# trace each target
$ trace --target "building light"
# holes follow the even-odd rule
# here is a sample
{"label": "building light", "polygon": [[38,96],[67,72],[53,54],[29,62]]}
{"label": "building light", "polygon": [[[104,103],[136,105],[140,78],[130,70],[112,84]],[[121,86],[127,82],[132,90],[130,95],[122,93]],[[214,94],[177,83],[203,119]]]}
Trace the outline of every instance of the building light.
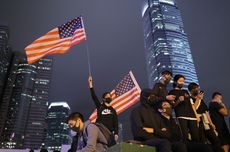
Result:
{"label": "building light", "polygon": [[175,5],[174,1],[172,0],[160,0],[158,1],[164,3],[168,4]]}

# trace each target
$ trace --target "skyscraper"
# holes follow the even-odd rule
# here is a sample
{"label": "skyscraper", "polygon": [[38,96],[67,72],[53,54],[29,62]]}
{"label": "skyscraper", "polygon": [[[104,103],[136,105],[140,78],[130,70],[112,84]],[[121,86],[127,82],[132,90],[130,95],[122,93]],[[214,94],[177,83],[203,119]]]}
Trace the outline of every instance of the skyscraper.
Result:
{"label": "skyscraper", "polygon": [[11,49],[10,48],[8,44],[9,38],[9,30],[8,26],[4,24],[0,24],[0,104],[1,106],[2,97],[7,79],[8,72],[12,55]]}
{"label": "skyscraper", "polygon": [[46,129],[45,119],[48,106],[48,101],[49,89],[52,71],[52,59],[45,58],[31,65],[27,64],[26,58],[19,53],[15,53],[11,65],[10,73],[9,75],[5,91],[3,96],[2,105],[0,109],[0,125],[1,147],[8,148],[39,148],[45,137],[45,127]]}
{"label": "skyscraper", "polygon": [[186,77],[185,88],[189,82],[194,82],[198,83],[198,80],[193,61],[186,33],[185,34],[182,20],[181,15],[175,0],[142,0],[142,14],[144,33],[144,39],[146,58],[148,77],[149,86],[152,87],[160,78],[161,72],[165,70],[172,71],[173,75],[177,74],[181,74]]}
{"label": "skyscraper", "polygon": [[48,108],[49,96],[49,90],[51,82],[52,74],[52,68],[53,60],[50,58],[44,58],[40,60],[32,65],[36,65],[36,78],[33,80],[34,82],[30,104],[27,122],[25,134],[24,145],[25,148],[40,148],[37,146],[40,146],[41,142],[44,142],[46,134],[47,124],[46,126],[45,120]]}
{"label": "skyscraper", "polygon": [[48,109],[47,118],[46,120],[48,128],[47,129],[47,133],[46,137],[45,144],[49,151],[50,150],[56,150],[60,151],[62,143],[63,144],[69,144],[71,140],[70,136],[69,135],[69,131],[70,131],[68,126],[65,122],[70,112],[70,108],[68,104],[65,102],[52,102],[49,107]]}

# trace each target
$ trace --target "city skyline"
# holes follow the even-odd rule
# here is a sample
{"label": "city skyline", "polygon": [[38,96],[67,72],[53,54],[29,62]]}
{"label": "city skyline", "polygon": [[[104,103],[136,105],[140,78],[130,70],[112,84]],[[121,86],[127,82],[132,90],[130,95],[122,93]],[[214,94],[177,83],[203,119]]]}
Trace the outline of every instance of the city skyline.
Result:
{"label": "city skyline", "polygon": [[46,146],[48,150],[58,150],[60,151],[62,144],[69,145],[67,144],[71,144],[70,140],[71,142],[70,130],[65,122],[69,114],[71,109],[66,101],[54,101],[56,102],[51,102],[48,108],[47,117],[46,116],[47,127],[47,131],[45,141],[45,146]]}
{"label": "city skyline", "polygon": [[181,74],[185,76],[185,89],[191,81],[199,84],[196,72],[193,61],[192,54],[190,49],[188,40],[186,32],[184,30],[183,22],[180,11],[177,5],[177,0],[144,0],[143,3],[142,15],[144,34],[145,49],[147,70],[148,74],[148,78],[149,86],[151,87],[161,79],[161,74],[165,69],[170,71],[174,74],[172,75]]}
{"label": "city skyline", "polygon": [[[132,70],[138,82],[142,88],[148,87],[148,82],[145,61],[143,31],[141,17],[141,6],[140,1],[131,1],[120,1],[112,2],[104,1],[98,2],[78,1],[80,2],[70,1],[67,5],[65,2],[45,1],[20,3],[13,5],[9,2],[4,2],[0,7],[0,21],[8,22],[10,29],[10,44],[14,50],[24,51],[25,46],[54,27],[82,14],[86,27],[87,41],[89,48],[91,65],[97,93],[99,95],[106,91],[111,91],[126,72]],[[221,7],[216,8],[216,3],[213,1],[199,2],[198,6],[196,2],[178,0],[179,9],[181,10],[185,31],[188,35],[195,65],[199,79],[200,84],[207,96],[206,98],[210,100],[211,93],[217,90],[221,91],[224,95],[226,101],[230,100],[228,80],[230,73],[228,69],[229,62],[228,58],[229,54],[229,49],[227,38],[224,36],[229,34],[229,19],[220,17],[230,10],[228,10],[229,2],[225,1],[219,4]],[[90,115],[94,108],[90,95],[87,82],[88,76],[88,72],[86,52],[86,41],[78,45],[73,47],[68,54],[62,55],[53,55],[54,61],[54,75],[52,81],[50,101],[61,100],[67,100],[72,110],[82,112],[86,117]],[[130,118],[127,112],[120,117],[121,120],[126,120]],[[66,9],[62,9],[65,3]],[[87,111],[83,108],[87,106]]]}
{"label": "city skyline", "polygon": [[1,115],[0,116],[1,120],[0,127],[0,140],[2,148],[40,148],[41,144],[45,138],[45,131],[46,125],[45,123],[46,113],[48,109],[48,105],[49,99],[48,99],[50,83],[52,71],[52,59],[48,58],[42,59],[38,62],[30,65],[27,62],[26,58],[20,52],[15,52],[12,57],[12,61],[8,70],[9,76],[8,76],[4,94],[1,103],[0,111]]}

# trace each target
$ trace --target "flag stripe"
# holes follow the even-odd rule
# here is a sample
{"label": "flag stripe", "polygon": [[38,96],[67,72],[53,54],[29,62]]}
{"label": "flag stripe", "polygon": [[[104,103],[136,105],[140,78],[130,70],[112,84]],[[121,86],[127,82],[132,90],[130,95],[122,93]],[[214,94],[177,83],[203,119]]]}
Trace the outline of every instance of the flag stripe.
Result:
{"label": "flag stripe", "polygon": [[[37,60],[35,59],[40,58],[49,53],[54,52],[52,51],[58,51],[63,52],[61,51],[65,51],[70,47],[64,47],[60,46],[60,47],[55,48],[40,55],[31,57],[28,58],[29,62],[31,60]],[[57,53],[58,52],[56,52],[56,53]]]}
{"label": "flag stripe", "polygon": [[33,59],[29,58],[31,59],[28,59],[28,63],[30,64],[37,61],[41,58],[47,55],[52,54],[62,54],[67,52],[68,51],[68,47],[67,49],[59,50],[53,50],[42,55],[38,58],[39,57],[37,57]]}
{"label": "flag stripe", "polygon": [[34,41],[29,45],[25,48],[28,62],[30,64],[34,62],[47,55],[52,54],[65,53],[74,45],[79,43],[84,40],[86,40],[86,35],[83,23],[83,21],[82,17],[78,17],[78,18],[72,20],[60,26],[55,28],[48,32],[46,34]]}
{"label": "flag stripe", "polygon": [[[124,107],[125,104],[126,106],[127,102],[132,101],[132,98],[139,98],[140,94],[139,92],[136,92],[132,90],[129,92],[127,92],[125,96],[117,100],[115,99],[112,103],[111,101],[111,106],[115,109],[117,109],[121,107]],[[96,113],[93,113],[93,115],[96,115]],[[139,90],[135,88],[133,88],[136,90]]]}
{"label": "flag stripe", "polygon": [[60,49],[60,51],[63,50],[65,50],[69,48],[70,47],[70,43],[68,44],[64,44],[66,45],[62,44],[52,47],[51,49],[44,51],[46,52],[42,52],[36,53],[37,52],[30,54],[28,54],[27,57],[31,58],[32,57],[41,56],[39,55],[46,54],[48,52],[52,51],[54,49],[55,50]]}
{"label": "flag stripe", "polygon": [[33,46],[31,44],[37,43],[37,41],[43,40],[49,38],[59,38],[58,28],[56,28],[47,33],[43,36],[34,41],[28,46],[25,48],[29,48]]}
{"label": "flag stripe", "polygon": [[50,37],[45,39],[38,40],[35,42],[33,42],[33,45],[31,47],[37,46],[34,44],[39,44],[45,42],[50,42],[48,41],[52,42],[58,40],[60,40],[58,36],[52,36],[54,37]]}
{"label": "flag stripe", "polygon": [[[52,47],[52,45],[55,45],[60,44],[66,42],[70,42],[68,41],[72,38],[66,38],[64,39],[58,39],[54,41],[47,41],[49,42],[44,41],[43,43],[36,43],[32,44],[30,48],[26,48],[26,51],[29,52],[34,52],[34,50],[44,51],[45,50],[50,47]],[[73,37],[73,39],[81,40],[84,36],[85,39],[85,35],[81,33],[82,34],[77,34],[77,35]]]}
{"label": "flag stripe", "polygon": [[[66,44],[70,46],[71,39],[70,38],[66,38],[66,39],[56,41],[57,43],[55,44],[43,46],[35,47],[37,48],[32,48],[28,49],[26,53],[27,53],[27,55],[33,54],[40,53],[48,51],[50,51],[46,49],[50,47],[50,49],[55,48],[57,46],[59,46],[63,44],[63,46]],[[85,35],[80,36],[82,37],[75,37],[74,40],[72,40],[73,43],[78,42],[82,41],[80,40],[84,40],[86,39]],[[52,47],[50,46],[55,45]],[[39,44],[42,45],[44,44]]]}
{"label": "flag stripe", "polygon": [[114,103],[113,107],[116,108],[123,105],[124,104],[128,101],[132,99],[129,99],[135,97],[133,96],[137,96],[140,94],[138,93],[135,92],[135,93],[132,91],[126,95],[123,99],[117,100],[115,104]]}
{"label": "flag stripe", "polygon": [[[123,112],[130,107],[136,103],[140,100],[140,96],[141,90],[132,72],[130,70],[129,75],[125,76],[125,78],[119,83],[115,89],[111,91],[111,93],[113,100],[110,105],[117,111],[117,114],[119,114]],[[95,122],[97,117],[97,112],[98,111],[94,110],[89,119],[93,122]],[[116,93],[116,92],[121,95],[117,97]],[[131,90],[130,88],[131,86]]]}
{"label": "flag stripe", "polygon": [[115,99],[113,99],[115,100],[111,102],[111,105],[114,107],[117,105],[121,104],[122,102],[126,102],[126,98],[127,100],[131,94],[132,96],[133,92],[134,94],[137,89],[135,88],[133,88],[133,89],[127,92],[123,95],[118,97]]}
{"label": "flag stripe", "polygon": [[[113,105],[110,105],[115,109],[116,109],[117,112],[123,110],[122,112],[128,108],[129,106],[130,108],[130,104],[132,105],[136,103],[138,100],[139,102],[140,93],[136,92],[135,93],[134,95],[132,90],[131,92],[129,92],[126,96],[125,100],[123,99],[124,100],[120,99],[122,100],[116,100],[116,102],[113,102]],[[96,119],[97,115],[96,111],[95,110],[90,118],[90,120],[92,120]]]}
{"label": "flag stripe", "polygon": [[35,44],[38,45],[34,47],[29,49],[25,49],[29,52],[42,51],[48,50],[47,49],[52,47],[56,45],[63,44],[67,43],[65,42],[69,43],[70,42],[70,38],[65,38],[67,39],[60,39],[56,41],[48,42],[47,44],[47,42],[45,43]]}
{"label": "flag stripe", "polygon": [[127,100],[129,101],[125,103],[116,108],[117,111],[125,109],[124,110],[128,109],[127,108],[127,105],[131,105],[130,104],[132,105],[139,101],[139,98],[140,94],[136,94],[138,95],[132,96],[133,99]]}
{"label": "flag stripe", "polygon": [[77,44],[83,40],[86,40],[86,37],[84,35],[83,37],[76,39],[72,40],[72,45],[75,44],[73,45]]}
{"label": "flag stripe", "polygon": [[[43,48],[44,46],[44,48],[52,46],[52,44],[55,45],[57,43],[64,42],[66,39],[69,40],[69,38],[61,39],[59,39],[58,32],[56,36],[56,37],[44,39],[42,40],[37,40],[33,42],[30,46],[31,47],[27,47],[26,50],[29,51],[33,51],[33,50],[38,48],[39,49]],[[79,31],[77,30],[74,34],[72,39],[75,39],[79,37],[79,38],[83,37],[87,37],[85,35],[85,32],[80,32],[83,30]],[[38,46],[43,46],[41,47],[36,47]],[[44,43],[41,43],[42,42]]]}

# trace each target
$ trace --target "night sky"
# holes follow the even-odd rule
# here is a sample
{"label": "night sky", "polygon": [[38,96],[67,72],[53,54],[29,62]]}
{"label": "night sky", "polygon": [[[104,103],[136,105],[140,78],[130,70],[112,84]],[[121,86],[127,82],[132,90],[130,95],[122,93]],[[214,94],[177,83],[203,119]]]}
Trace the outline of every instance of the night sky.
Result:
{"label": "night sky", "polygon": [[[52,29],[82,14],[87,34],[87,40],[71,48],[68,54],[50,55],[54,58],[52,84],[50,92],[50,101],[68,101],[72,111],[81,111],[87,118],[94,109],[93,101],[91,100],[88,85],[88,70],[86,48],[86,44],[89,47],[90,59],[95,88],[99,98],[103,92],[112,90],[121,79],[131,70],[132,70],[141,88],[148,87],[145,61],[143,32],[141,16],[141,0],[99,0],[95,1],[89,0],[41,0],[37,1],[25,0],[18,1],[8,0],[7,1],[1,0],[0,5],[0,22],[8,23],[10,30],[10,44],[14,51],[19,51],[24,52],[24,48],[33,41]],[[211,95],[214,91],[219,91],[223,93],[224,97],[224,102],[230,103],[230,67],[230,45],[230,41],[229,37],[230,33],[230,19],[228,15],[230,14],[230,0],[217,1],[213,0],[178,0],[178,5],[181,11],[184,27],[188,37],[198,77],[201,87],[205,92],[205,98],[207,103],[210,99]],[[129,119],[129,112],[124,112],[119,119],[123,122]]]}

